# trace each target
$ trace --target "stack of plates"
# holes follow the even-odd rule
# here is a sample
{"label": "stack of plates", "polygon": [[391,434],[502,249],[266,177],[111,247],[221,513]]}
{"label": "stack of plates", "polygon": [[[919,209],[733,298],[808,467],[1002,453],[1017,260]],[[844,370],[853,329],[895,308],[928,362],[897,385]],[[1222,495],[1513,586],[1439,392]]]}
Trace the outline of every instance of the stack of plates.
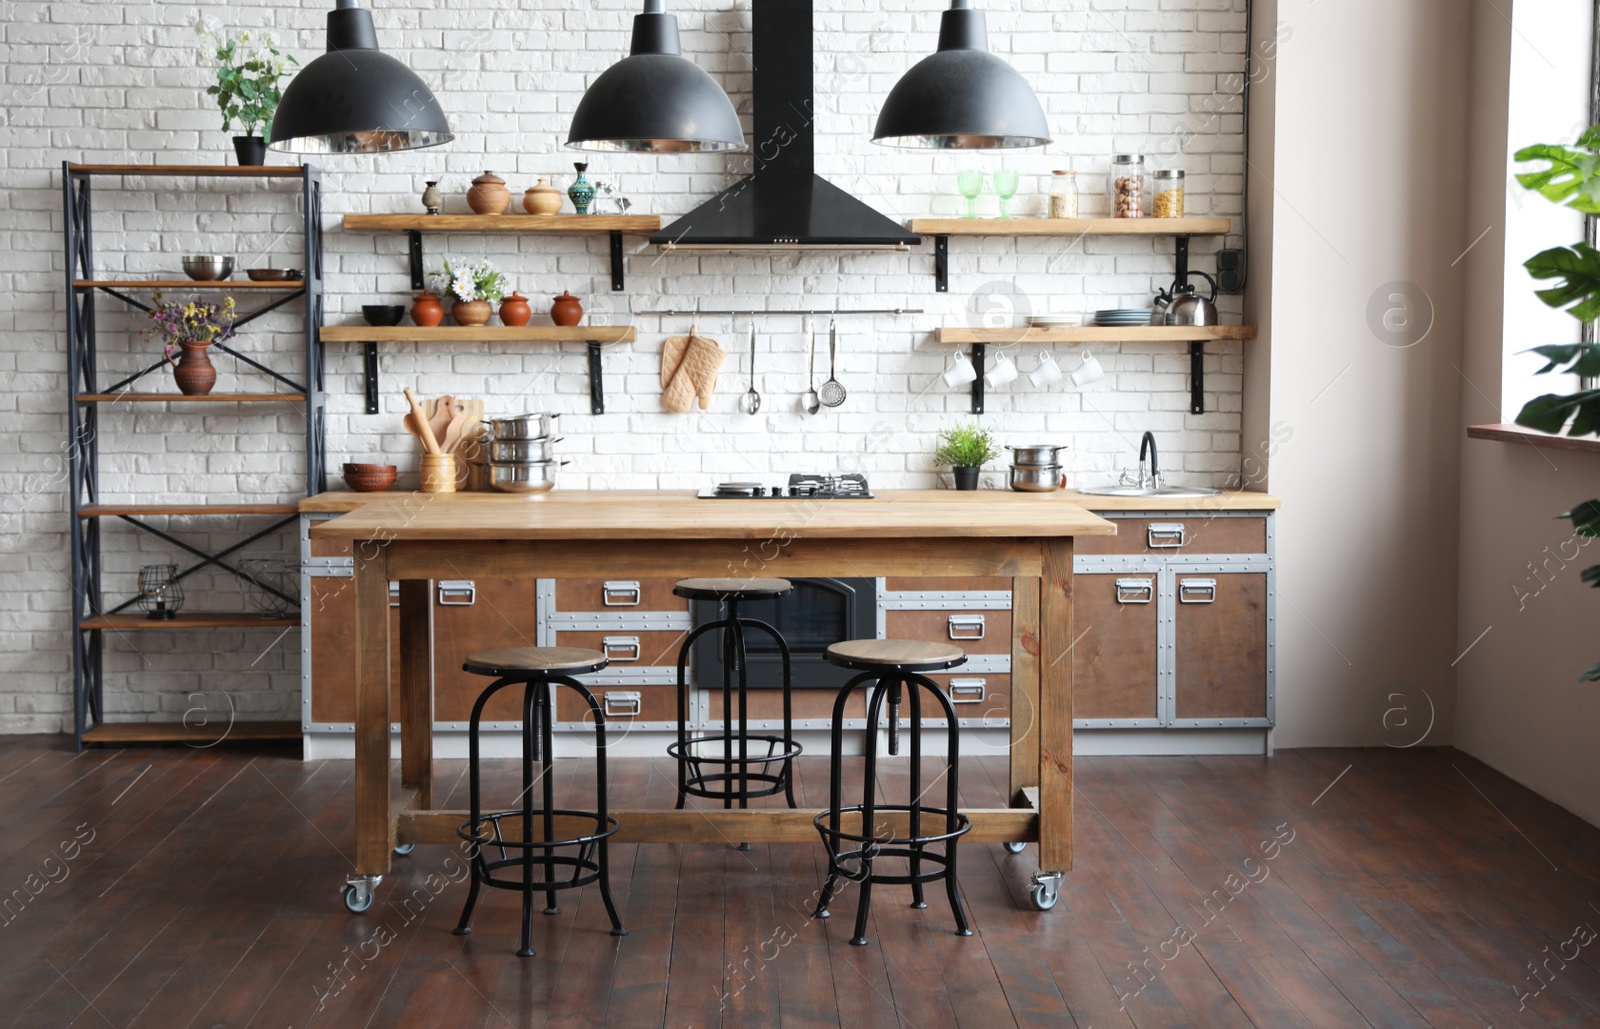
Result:
{"label": "stack of plates", "polygon": [[1082,320],[1081,316],[1036,315],[1027,317],[1028,327],[1043,329],[1056,329],[1073,328],[1081,326]]}
{"label": "stack of plates", "polygon": [[1107,309],[1095,311],[1094,325],[1122,327],[1149,324],[1153,309],[1145,308],[1143,309]]}

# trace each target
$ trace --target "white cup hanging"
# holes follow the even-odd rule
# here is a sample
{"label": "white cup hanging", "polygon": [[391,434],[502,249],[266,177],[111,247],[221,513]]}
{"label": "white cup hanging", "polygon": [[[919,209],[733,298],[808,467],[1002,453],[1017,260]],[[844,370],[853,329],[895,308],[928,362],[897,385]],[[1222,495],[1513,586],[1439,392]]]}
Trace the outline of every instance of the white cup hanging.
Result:
{"label": "white cup hanging", "polygon": [[1105,370],[1098,360],[1086,349],[1082,354],[1080,366],[1070,376],[1074,384],[1081,387],[1086,386],[1105,378]]}
{"label": "white cup hanging", "polygon": [[991,388],[997,388],[1008,384],[1017,379],[1020,373],[1014,361],[1003,351],[998,351],[985,374],[985,381]]}
{"label": "white cup hanging", "polygon": [[1035,387],[1046,387],[1057,383],[1064,377],[1064,373],[1052,355],[1047,351],[1040,351],[1037,357],[1037,365],[1034,371],[1029,373],[1029,379]]}
{"label": "white cup hanging", "polygon": [[942,374],[944,380],[950,387],[956,387],[970,383],[977,378],[977,372],[965,351],[957,351],[954,355],[950,365]]}

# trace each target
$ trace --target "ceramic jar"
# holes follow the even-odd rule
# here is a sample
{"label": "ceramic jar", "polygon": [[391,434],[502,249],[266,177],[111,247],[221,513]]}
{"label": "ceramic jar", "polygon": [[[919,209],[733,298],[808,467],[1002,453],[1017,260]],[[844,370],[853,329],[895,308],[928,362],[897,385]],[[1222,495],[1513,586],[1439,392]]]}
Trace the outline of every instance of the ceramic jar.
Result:
{"label": "ceramic jar", "polygon": [[549,216],[559,213],[563,203],[562,194],[558,188],[550,184],[546,178],[540,178],[534,186],[525,191],[523,199],[524,209],[531,215]]}
{"label": "ceramic jar", "polygon": [[575,162],[574,166],[577,172],[577,177],[568,189],[567,194],[573,204],[576,213],[582,215],[588,214],[595,195],[594,186],[586,179],[587,162]]}
{"label": "ceramic jar", "polygon": [[473,180],[472,186],[467,193],[467,200],[470,208],[476,213],[482,215],[499,215],[505,212],[510,202],[512,194],[506,186],[505,181],[491,171],[487,171]]}
{"label": "ceramic jar", "polygon": [[416,297],[410,314],[414,324],[420,327],[434,327],[441,324],[445,313],[443,307],[438,298],[431,294],[425,293]]}
{"label": "ceramic jar", "polygon": [[437,181],[427,181],[425,189],[421,197],[421,201],[429,215],[437,215],[441,212],[444,202],[442,191],[438,187]]}
{"label": "ceramic jar", "polygon": [[528,324],[532,316],[532,311],[527,299],[518,292],[513,292],[510,296],[504,299],[499,310],[499,316],[503,325],[515,327],[522,327]]}
{"label": "ceramic jar", "polygon": [[[216,382],[217,373],[208,356],[209,342],[185,342],[169,345],[164,353],[166,360],[173,365],[174,380],[181,394],[191,396],[202,396],[210,393]],[[173,362],[173,352],[181,347],[181,357]]]}
{"label": "ceramic jar", "polygon": [[487,300],[476,300],[474,301],[457,301],[452,305],[451,314],[458,326],[485,326],[493,315],[493,305]]}
{"label": "ceramic jar", "polygon": [[562,295],[553,298],[553,305],[550,314],[555,325],[559,326],[570,327],[579,325],[583,315],[583,310],[580,300],[565,290]]}

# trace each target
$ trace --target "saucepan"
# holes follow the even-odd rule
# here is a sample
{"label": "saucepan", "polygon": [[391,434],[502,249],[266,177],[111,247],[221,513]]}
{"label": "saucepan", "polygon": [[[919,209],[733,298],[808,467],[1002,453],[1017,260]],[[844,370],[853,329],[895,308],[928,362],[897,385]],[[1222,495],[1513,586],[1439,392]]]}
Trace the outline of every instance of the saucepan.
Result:
{"label": "saucepan", "polygon": [[1060,450],[1067,449],[1066,445],[1036,445],[1015,446],[1009,445],[1005,448],[1012,452],[1014,466],[1032,468],[1059,467],[1060,460],[1058,455]]}
{"label": "saucepan", "polygon": [[490,439],[488,443],[490,461],[496,463],[514,463],[534,461],[554,461],[553,445],[565,438],[544,436],[532,439]]}
{"label": "saucepan", "polygon": [[1009,485],[1012,490],[1027,492],[1047,492],[1061,489],[1064,485],[1064,476],[1061,465],[1057,465],[1023,467],[1014,465],[1009,468]]}
{"label": "saucepan", "polygon": [[516,416],[489,420],[490,438],[497,440],[531,440],[550,436],[553,431],[553,423],[560,417],[560,413],[540,412],[532,412]]}
{"label": "saucepan", "polygon": [[545,492],[554,488],[556,468],[571,462],[565,461],[543,460],[544,461],[491,462],[488,466],[490,484],[493,489],[504,492],[519,493]]}

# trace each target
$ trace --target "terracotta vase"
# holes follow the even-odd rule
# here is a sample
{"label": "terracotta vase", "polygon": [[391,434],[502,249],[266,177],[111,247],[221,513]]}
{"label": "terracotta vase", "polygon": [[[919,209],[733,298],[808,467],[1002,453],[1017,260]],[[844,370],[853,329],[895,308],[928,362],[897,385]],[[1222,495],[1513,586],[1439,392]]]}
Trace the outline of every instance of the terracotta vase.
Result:
{"label": "terracotta vase", "polygon": [[527,299],[518,292],[514,292],[502,302],[499,312],[499,316],[502,323],[507,326],[518,327],[526,326],[532,318],[532,311]]}
{"label": "terracotta vase", "polygon": [[[174,378],[180,392],[185,395],[200,396],[209,394],[216,383],[217,373],[207,354],[209,342],[191,343],[186,342],[169,346],[165,353],[166,360],[173,365]],[[181,356],[174,362],[172,356],[174,346],[181,348]]]}
{"label": "terracotta vase", "polygon": [[510,202],[512,194],[505,184],[504,180],[491,171],[487,171],[475,179],[466,196],[470,208],[476,213],[482,215],[503,215]]}
{"label": "terracotta vase", "polygon": [[477,300],[475,301],[458,301],[453,304],[451,314],[458,326],[480,326],[487,325],[494,312],[492,304],[487,300]]}
{"label": "terracotta vase", "polygon": [[414,324],[420,327],[435,327],[442,323],[445,313],[443,307],[438,298],[429,293],[425,293],[417,296],[410,313]]}
{"label": "terracotta vase", "polygon": [[540,178],[534,187],[530,187],[524,194],[523,206],[530,215],[547,216],[559,213],[563,204],[562,192],[544,178]]}
{"label": "terracotta vase", "polygon": [[553,305],[550,314],[555,325],[568,327],[580,325],[583,314],[583,310],[580,300],[565,290],[562,295],[553,298]]}

